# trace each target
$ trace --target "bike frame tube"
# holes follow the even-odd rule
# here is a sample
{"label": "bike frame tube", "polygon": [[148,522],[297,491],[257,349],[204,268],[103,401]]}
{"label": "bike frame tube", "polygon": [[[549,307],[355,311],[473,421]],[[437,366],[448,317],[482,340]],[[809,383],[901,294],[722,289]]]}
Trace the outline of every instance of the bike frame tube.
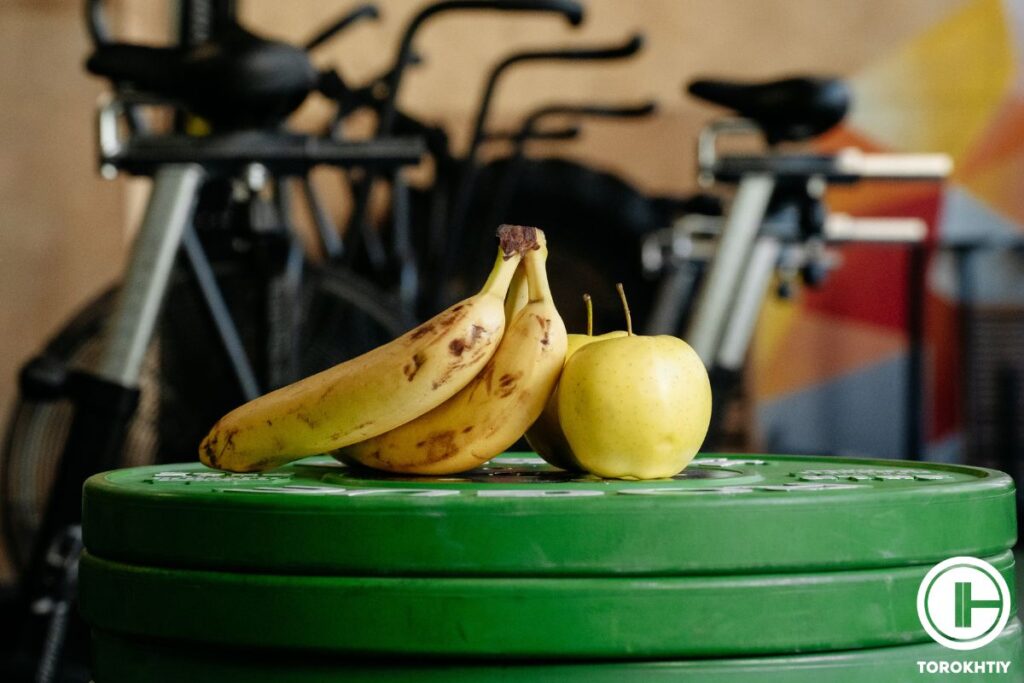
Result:
{"label": "bike frame tube", "polygon": [[781,252],[781,243],[777,238],[761,237],[756,240],[738,289],[738,293],[724,331],[714,362],[718,367],[733,371],[740,371],[743,367],[763,301]]}
{"label": "bike frame tube", "polygon": [[197,234],[191,224],[185,230],[182,242],[185,254],[188,260],[229,361],[239,382],[243,397],[247,401],[254,399],[262,393],[255,373],[250,363],[240,336],[232,318],[228,307],[217,285],[213,269],[206,256]]}
{"label": "bike frame tube", "polygon": [[166,290],[174,262],[186,228],[190,223],[200,187],[206,175],[202,167],[195,164],[169,165],[158,171],[140,231],[133,246],[124,283],[105,335],[105,348],[95,373],[104,380],[126,387],[137,387],[145,354],[151,340],[157,318]]}
{"label": "bike frame tube", "polygon": [[723,228],[716,254],[700,293],[694,317],[686,334],[686,339],[702,359],[708,368],[712,368],[730,308],[735,300],[737,289],[754,242],[766,212],[775,184],[774,178],[767,175],[753,175],[744,178],[740,183],[730,214]]}

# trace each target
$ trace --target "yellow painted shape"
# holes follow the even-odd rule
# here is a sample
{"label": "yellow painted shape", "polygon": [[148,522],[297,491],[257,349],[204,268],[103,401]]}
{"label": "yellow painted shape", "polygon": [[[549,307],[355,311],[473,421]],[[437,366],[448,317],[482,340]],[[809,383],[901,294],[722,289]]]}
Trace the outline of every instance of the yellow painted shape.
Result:
{"label": "yellow painted shape", "polygon": [[826,195],[826,201],[830,211],[846,213],[856,216],[886,216],[891,207],[908,206],[935,196],[939,190],[934,182],[873,182],[846,186],[830,187]]}
{"label": "yellow painted shape", "polygon": [[758,368],[766,367],[780,352],[780,346],[791,336],[793,327],[801,314],[801,307],[795,299],[783,299],[775,295],[774,284],[764,301],[755,330],[751,351],[751,365],[756,374]]}
{"label": "yellow painted shape", "polygon": [[795,317],[783,339],[775,340],[773,352],[758,360],[754,367],[754,394],[757,400],[762,401],[805,388],[877,363],[902,352],[906,345],[901,333],[887,328],[805,310]]}
{"label": "yellow painted shape", "polygon": [[990,164],[960,181],[974,195],[983,201],[993,210],[1016,222],[1024,224],[1024,153],[1009,157],[999,163]]}
{"label": "yellow painted shape", "polygon": [[983,135],[973,143],[969,152],[956,169],[955,177],[970,177],[984,170],[991,165],[1001,163],[1010,157],[1024,155],[1024,96],[1020,95],[1006,99],[989,124]]}
{"label": "yellow painted shape", "polygon": [[1014,56],[1002,0],[974,0],[889,56],[880,60],[853,78],[854,107],[849,120],[851,124],[887,145],[899,150],[945,152],[957,159],[964,155],[971,143],[984,129],[1008,90],[1014,67]]}

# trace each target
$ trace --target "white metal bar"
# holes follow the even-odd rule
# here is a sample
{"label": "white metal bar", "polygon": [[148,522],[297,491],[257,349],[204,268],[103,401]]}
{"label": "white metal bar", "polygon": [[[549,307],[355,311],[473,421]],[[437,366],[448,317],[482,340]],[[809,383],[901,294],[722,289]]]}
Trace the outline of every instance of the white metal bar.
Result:
{"label": "white metal bar", "polygon": [[825,240],[832,242],[854,242],[915,243],[923,241],[927,234],[927,224],[923,220],[915,218],[855,218],[845,214],[828,214],[824,228]]}
{"label": "white metal bar", "polygon": [[734,371],[742,368],[765,296],[777,263],[781,249],[781,243],[775,238],[760,237],[755,243],[729,320],[725,330],[716,360],[716,366]]}
{"label": "white metal bar", "polygon": [[736,291],[753,244],[764,217],[775,183],[773,177],[766,175],[750,175],[741,181],[730,212],[722,231],[717,252],[700,293],[694,317],[687,332],[686,339],[709,368],[713,363],[729,310],[736,296]]}
{"label": "white metal bar", "polygon": [[837,153],[836,162],[841,171],[867,179],[916,180],[939,180],[947,177],[953,170],[952,158],[944,154],[896,154],[866,153],[854,148],[847,148]]}

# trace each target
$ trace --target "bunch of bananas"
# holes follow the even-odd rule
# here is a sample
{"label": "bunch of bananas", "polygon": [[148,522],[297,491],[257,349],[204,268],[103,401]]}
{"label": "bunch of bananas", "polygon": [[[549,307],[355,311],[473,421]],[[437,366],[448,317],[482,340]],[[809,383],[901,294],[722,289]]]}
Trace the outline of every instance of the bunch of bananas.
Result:
{"label": "bunch of bananas", "polygon": [[445,475],[470,470],[509,448],[539,416],[560,374],[568,345],[565,327],[554,305],[545,270],[546,247],[541,230],[519,226],[502,226],[498,232],[500,248],[493,270],[479,293],[458,303],[386,345],[242,405],[219,420],[198,448],[201,461],[208,466],[235,472],[266,471],[307,455],[329,452],[341,460],[392,472]]}

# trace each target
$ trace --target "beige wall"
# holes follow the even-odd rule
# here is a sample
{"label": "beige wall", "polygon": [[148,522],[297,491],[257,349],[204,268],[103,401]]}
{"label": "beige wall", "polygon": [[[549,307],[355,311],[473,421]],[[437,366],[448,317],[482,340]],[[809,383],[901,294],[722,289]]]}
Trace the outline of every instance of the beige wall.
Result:
{"label": "beige wall", "polygon": [[0,2],[0,331],[0,408],[6,416],[18,364],[78,305],[115,277],[123,251],[120,185],[100,182],[95,173],[91,112],[102,84],[84,77],[81,64],[87,49],[78,2]]}
{"label": "beige wall", "polygon": [[[617,42],[636,29],[646,30],[649,47],[635,60],[615,66],[529,66],[512,73],[497,97],[497,122],[513,122],[520,113],[542,102],[587,100],[632,101],[653,96],[662,102],[662,114],[646,123],[588,123],[583,140],[558,147],[559,151],[612,169],[652,190],[671,191],[692,184],[693,135],[710,112],[683,99],[680,85],[696,74],[723,74],[754,78],[799,71],[850,73],[946,14],[963,0],[590,0],[586,26],[575,32],[551,17],[452,16],[438,19],[423,32],[418,47],[428,62],[408,75],[402,105],[425,118],[461,124],[474,104],[488,66],[510,50],[559,44]],[[135,215],[124,181],[101,182],[95,174],[91,110],[103,84],[85,75],[81,66],[88,49],[78,0],[5,0],[0,3],[0,408],[7,414],[17,369],[71,311],[117,277],[125,251],[125,215]],[[381,2],[384,21],[359,27],[336,42],[320,61],[340,64],[347,79],[356,84],[383,69],[390,59],[399,29],[420,3],[409,0]],[[314,0],[243,0],[244,16],[252,28],[291,40],[307,36],[327,17],[353,3],[327,3]],[[149,0],[116,0],[118,25],[129,27],[132,35],[158,36],[166,22],[166,3]],[[299,116],[303,125],[314,125],[324,113],[323,103],[311,102]]]}

